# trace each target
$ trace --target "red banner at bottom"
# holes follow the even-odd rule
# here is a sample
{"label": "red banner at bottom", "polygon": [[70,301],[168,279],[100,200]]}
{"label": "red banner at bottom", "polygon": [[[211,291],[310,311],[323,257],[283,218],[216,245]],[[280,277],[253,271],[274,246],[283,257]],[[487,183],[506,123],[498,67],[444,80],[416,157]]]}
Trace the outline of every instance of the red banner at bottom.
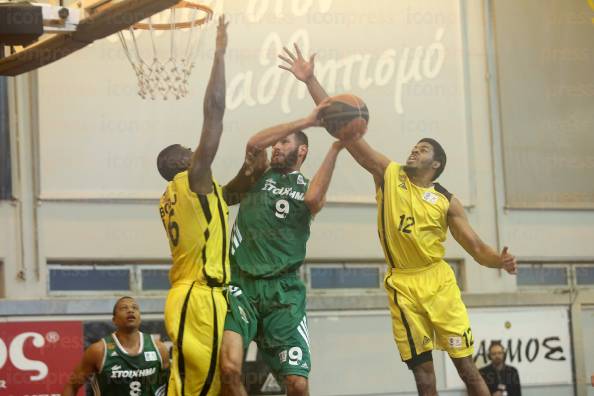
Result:
{"label": "red banner at bottom", "polygon": [[0,395],[13,396],[51,396],[60,394],[73,369],[82,357],[83,348],[82,321],[69,321],[67,322],[20,322],[0,323]]}

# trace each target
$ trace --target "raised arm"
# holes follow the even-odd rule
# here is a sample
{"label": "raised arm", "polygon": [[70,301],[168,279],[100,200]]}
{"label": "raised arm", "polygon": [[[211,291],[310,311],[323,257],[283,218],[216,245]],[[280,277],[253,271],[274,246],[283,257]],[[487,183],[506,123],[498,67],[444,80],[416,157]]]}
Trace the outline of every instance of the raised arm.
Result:
{"label": "raised arm", "polygon": [[[280,68],[290,72],[299,80],[305,83],[309,92],[316,104],[320,103],[329,96],[323,88],[315,76],[314,72],[315,64],[315,53],[307,61],[303,56],[298,46],[295,43],[294,47],[295,53],[284,47],[285,54],[280,54],[279,58],[285,62],[285,65],[279,65]],[[375,150],[363,139],[346,144],[347,149],[354,158],[359,164],[373,175],[376,186],[377,188],[382,184],[385,171],[390,162],[388,158]]]}
{"label": "raised arm", "polygon": [[315,62],[314,64],[316,53],[310,56],[309,60],[306,60],[303,56],[298,46],[294,44],[295,54],[285,47],[282,47],[287,55],[279,54],[280,59],[287,63],[287,65],[279,65],[280,68],[290,72],[299,80],[305,83],[311,96],[316,104],[316,105],[322,102],[328,95],[317,79],[314,73]]}
{"label": "raised arm", "polygon": [[218,20],[216,43],[216,47],[212,69],[203,104],[204,120],[199,144],[192,157],[189,172],[189,181],[191,190],[200,194],[206,194],[212,192],[212,181],[211,166],[217,151],[222,133],[223,126],[222,122],[225,109],[225,70],[224,57],[227,44],[227,24],[223,15]]}
{"label": "raised arm", "polygon": [[375,150],[362,138],[361,138],[353,142],[349,143],[346,147],[349,152],[356,161],[373,176],[376,188],[379,188],[383,183],[384,176],[386,169],[391,162],[389,158]]}
{"label": "raised arm", "polygon": [[61,395],[64,396],[75,396],[80,388],[87,380],[91,375],[99,371],[101,362],[103,361],[104,347],[103,342],[99,341],[91,345],[84,353],[81,362],[76,366],[69,379]]}
{"label": "raised arm", "polygon": [[320,125],[320,121],[318,115],[321,109],[327,106],[327,101],[322,101],[309,115],[305,117],[292,122],[276,125],[265,129],[257,133],[250,138],[247,144],[246,152],[256,155],[261,151],[273,145],[278,141],[283,138],[290,135],[295,132],[301,130],[314,126]]}
{"label": "raised arm", "polygon": [[321,123],[318,118],[319,111],[328,105],[324,102],[318,105],[308,116],[292,122],[280,124],[267,128],[253,135],[248,141],[246,147],[246,158],[244,164],[237,174],[223,189],[224,197],[228,205],[233,205],[239,203],[242,197],[266,170],[269,166],[266,152],[266,148],[270,147],[283,138],[290,135],[295,132],[313,126],[317,126]]}
{"label": "raised arm", "polygon": [[448,225],[455,240],[481,265],[491,268],[502,268],[511,274],[517,274],[517,263],[515,257],[508,253],[508,248],[504,247],[501,254],[488,245],[484,243],[470,225],[462,205],[458,199],[453,196],[448,212]]}
{"label": "raised arm", "polygon": [[324,207],[326,200],[326,196],[335,166],[336,160],[339,153],[344,147],[340,140],[332,144],[325,158],[320,167],[312,179],[304,198],[304,202],[308,207],[312,215],[316,214]]}

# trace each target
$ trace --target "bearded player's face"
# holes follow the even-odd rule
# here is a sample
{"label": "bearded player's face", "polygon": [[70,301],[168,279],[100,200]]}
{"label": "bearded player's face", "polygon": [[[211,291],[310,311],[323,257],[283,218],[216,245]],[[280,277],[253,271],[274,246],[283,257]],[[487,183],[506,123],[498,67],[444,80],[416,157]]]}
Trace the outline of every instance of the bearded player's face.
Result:
{"label": "bearded player's face", "polygon": [[411,151],[411,153],[407,159],[406,164],[407,168],[427,169],[431,167],[434,161],[433,158],[434,153],[433,148],[429,143],[425,142],[421,142],[415,145]]}
{"label": "bearded player's face", "polygon": [[290,135],[278,141],[272,148],[271,158],[270,163],[272,168],[279,169],[284,169],[293,167],[297,163],[299,146],[298,146],[296,141],[294,135]]}

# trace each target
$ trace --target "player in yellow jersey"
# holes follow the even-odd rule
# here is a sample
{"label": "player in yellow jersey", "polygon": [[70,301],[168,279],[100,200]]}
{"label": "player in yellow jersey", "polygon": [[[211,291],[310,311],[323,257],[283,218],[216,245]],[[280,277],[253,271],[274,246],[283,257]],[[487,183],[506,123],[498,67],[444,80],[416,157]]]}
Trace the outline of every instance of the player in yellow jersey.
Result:
{"label": "player in yellow jersey", "polygon": [[[489,392],[473,361],[473,339],[467,312],[452,270],[443,259],[445,251],[443,245],[448,227],[456,240],[481,265],[492,268],[502,268],[513,274],[517,273],[516,259],[504,248],[500,254],[482,241],[470,226],[461,202],[435,181],[446,166],[446,153],[438,142],[426,137],[416,144],[404,165],[392,161],[372,148],[363,138],[347,145],[347,149],[359,164],[374,176],[378,209],[378,230],[389,270],[385,279],[385,287],[389,297],[394,337],[403,360],[414,373],[419,395],[437,395],[436,382],[431,351],[435,348],[447,351],[466,385],[469,395],[490,396]],[[286,55],[279,56],[287,65],[280,65],[306,84],[315,102],[320,102],[328,96],[315,77],[313,57],[306,61],[296,46],[295,53],[285,49]]]}
{"label": "player in yellow jersey", "polygon": [[225,80],[224,57],[227,44],[227,24],[221,16],[217,29],[216,47],[211,74],[203,103],[204,117],[199,145],[194,152],[177,144],[169,146],[159,153],[157,163],[159,172],[169,182],[160,202],[160,213],[169,241],[173,262],[169,275],[171,286],[165,305],[165,323],[168,334],[174,344],[168,395],[182,396],[187,395],[216,396],[220,394],[220,382],[218,358],[227,306],[224,290],[230,279],[228,256],[229,245],[228,234],[228,204],[238,200],[233,194],[248,190],[252,177],[258,177],[257,160],[247,161],[237,177],[224,187],[220,186],[211,174],[211,166],[220,142],[225,104]]}

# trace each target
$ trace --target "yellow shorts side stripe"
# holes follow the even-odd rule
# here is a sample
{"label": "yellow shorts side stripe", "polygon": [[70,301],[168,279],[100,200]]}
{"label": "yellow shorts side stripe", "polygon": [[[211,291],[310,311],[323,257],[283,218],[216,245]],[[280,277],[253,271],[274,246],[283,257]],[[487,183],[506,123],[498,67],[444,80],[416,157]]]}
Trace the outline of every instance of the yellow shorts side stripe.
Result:
{"label": "yellow shorts side stripe", "polygon": [[394,288],[393,290],[394,294],[394,302],[400,311],[401,319],[406,331],[409,347],[412,355],[411,359],[417,358],[417,353],[411,330],[409,324],[407,320],[404,311],[398,303],[398,299],[397,292]]}
{"label": "yellow shorts side stripe", "polygon": [[205,383],[201,391],[200,396],[206,396],[208,393],[212,385],[217,365],[218,349],[219,342],[218,341],[218,330],[217,309],[216,304],[214,298],[214,290],[211,290],[211,296],[213,308],[213,340],[211,356],[209,371],[208,372]]}
{"label": "yellow shorts side stripe", "polygon": [[178,367],[179,375],[181,379],[181,383],[182,395],[186,394],[185,393],[185,362],[183,350],[183,345],[184,331],[186,319],[187,309],[190,296],[195,282],[193,282],[190,287],[185,297],[181,313],[180,323],[179,324],[177,344],[178,350]]}

